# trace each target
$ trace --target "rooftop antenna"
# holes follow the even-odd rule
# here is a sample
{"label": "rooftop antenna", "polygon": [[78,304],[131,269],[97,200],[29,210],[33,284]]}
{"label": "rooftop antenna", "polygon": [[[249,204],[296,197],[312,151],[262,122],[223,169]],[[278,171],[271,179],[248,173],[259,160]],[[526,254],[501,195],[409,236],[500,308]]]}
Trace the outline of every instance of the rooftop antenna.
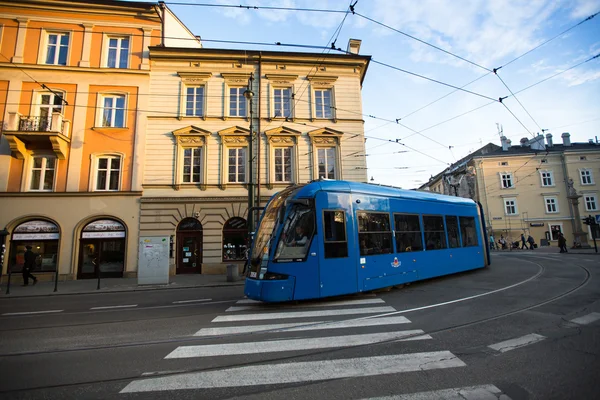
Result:
{"label": "rooftop antenna", "polygon": [[499,136],[502,137],[503,135],[503,128],[501,124],[497,123],[496,123]]}

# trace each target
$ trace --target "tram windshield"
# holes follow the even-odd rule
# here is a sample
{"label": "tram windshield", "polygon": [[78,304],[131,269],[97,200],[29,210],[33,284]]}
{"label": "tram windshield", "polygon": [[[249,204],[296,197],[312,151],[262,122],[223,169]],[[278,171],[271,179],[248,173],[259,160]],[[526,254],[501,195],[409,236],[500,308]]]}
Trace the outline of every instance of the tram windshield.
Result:
{"label": "tram windshield", "polygon": [[270,242],[280,221],[283,217],[285,200],[300,186],[295,186],[283,190],[274,197],[267,206],[255,236],[251,254],[250,267],[250,272],[257,272],[260,268],[261,262],[264,256],[268,254],[268,249],[271,243]]}
{"label": "tram windshield", "polygon": [[282,261],[303,259],[306,257],[312,237],[314,233],[314,212],[312,207],[306,204],[292,204],[284,224],[282,233],[280,237],[274,259],[276,261]]}

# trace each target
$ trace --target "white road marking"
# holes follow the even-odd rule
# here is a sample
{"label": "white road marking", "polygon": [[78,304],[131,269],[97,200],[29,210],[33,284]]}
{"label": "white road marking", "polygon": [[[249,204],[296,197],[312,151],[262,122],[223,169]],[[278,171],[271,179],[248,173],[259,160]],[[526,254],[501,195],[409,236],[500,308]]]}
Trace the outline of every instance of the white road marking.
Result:
{"label": "white road marking", "polygon": [[440,390],[397,395],[373,398],[362,400],[428,400],[433,399],[456,400],[497,400],[500,398],[503,400],[511,400],[509,396],[503,395],[501,398],[502,392],[495,385],[482,385],[480,386],[475,386],[458,388],[444,389]]}
{"label": "white road marking", "polygon": [[518,348],[526,346],[540,341],[546,339],[544,336],[536,334],[530,334],[518,338],[505,341],[495,344],[488,346],[490,348],[494,350],[498,351],[502,353]]}
{"label": "white road marking", "polygon": [[3,313],[2,316],[8,316],[27,315],[41,314],[50,313],[57,313],[65,311],[63,310],[48,310],[44,311],[39,311],[23,312]]}
{"label": "white road marking", "polygon": [[120,393],[126,393],[160,391],[237,387],[319,381],[333,379],[386,375],[406,372],[458,367],[466,367],[465,363],[449,351],[405,354],[371,357],[276,364],[256,365],[154,378],[136,380],[128,384]]}
{"label": "white road marking", "polygon": [[580,325],[584,325],[592,323],[600,319],[600,313],[596,312],[591,313],[581,317],[579,317],[571,320],[569,321]]}
{"label": "white road marking", "polygon": [[89,309],[92,310],[103,310],[110,309],[127,308],[131,308],[139,306],[136,304],[132,304],[134,305],[119,305],[111,306],[93,307]]}
{"label": "white road marking", "polygon": [[243,299],[238,301],[237,300],[236,304],[267,304],[267,303],[260,301],[249,299]]}
{"label": "white road marking", "polygon": [[211,301],[213,299],[196,299],[194,300],[188,300],[178,301],[174,301],[173,304],[181,304],[197,302]]}
{"label": "white road marking", "polygon": [[[293,305],[293,307],[300,308],[307,308],[337,306],[355,305],[376,304],[385,303],[384,299],[377,298],[372,299],[364,299],[350,300],[336,301],[324,302],[301,304]],[[228,308],[225,312],[231,312],[253,310],[273,310],[276,308],[272,306],[261,307],[256,305],[250,305],[248,306],[233,306]]]}
{"label": "white road marking", "polygon": [[397,311],[392,307],[387,306],[385,307],[377,307],[333,310],[315,311],[281,312],[277,313],[263,313],[255,314],[235,315],[219,316],[212,320],[212,322],[225,322],[242,321],[263,320],[276,319],[297,318],[314,317],[359,314],[367,314]]}
{"label": "white road marking", "polygon": [[317,321],[297,323],[272,324],[268,325],[249,325],[218,328],[204,328],[197,332],[194,336],[216,336],[234,334],[260,332],[262,331],[275,332],[282,330],[289,332],[347,328],[354,327],[377,326],[411,323],[406,317],[400,316],[398,317],[388,317],[368,319],[362,319],[338,321]]}
{"label": "white road marking", "polygon": [[211,345],[203,345],[181,346],[177,348],[164,358],[167,359],[205,357],[248,354],[261,354],[273,352],[294,351],[348,347],[372,344],[388,341],[394,341],[417,336],[423,339],[431,339],[430,335],[424,335],[423,330],[410,330],[404,331],[340,336],[297,339],[277,340],[273,340],[260,342],[219,344]]}

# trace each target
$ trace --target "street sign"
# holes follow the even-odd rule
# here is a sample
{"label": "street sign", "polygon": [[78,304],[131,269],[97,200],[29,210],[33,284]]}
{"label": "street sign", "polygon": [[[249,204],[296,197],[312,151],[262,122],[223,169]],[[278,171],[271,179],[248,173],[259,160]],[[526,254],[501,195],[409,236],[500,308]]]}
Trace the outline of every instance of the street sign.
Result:
{"label": "street sign", "polygon": [[596,223],[599,224],[600,224],[600,214],[596,214],[598,215],[595,215]]}

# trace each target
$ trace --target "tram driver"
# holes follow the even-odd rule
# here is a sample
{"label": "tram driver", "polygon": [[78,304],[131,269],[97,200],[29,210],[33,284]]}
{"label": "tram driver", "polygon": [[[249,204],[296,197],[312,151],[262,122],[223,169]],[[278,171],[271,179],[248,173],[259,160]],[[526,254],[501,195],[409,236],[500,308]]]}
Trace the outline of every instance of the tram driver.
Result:
{"label": "tram driver", "polygon": [[295,233],[292,240],[289,244],[291,246],[299,247],[304,246],[307,244],[308,238],[304,231],[303,227],[301,225],[297,225],[295,228]]}

